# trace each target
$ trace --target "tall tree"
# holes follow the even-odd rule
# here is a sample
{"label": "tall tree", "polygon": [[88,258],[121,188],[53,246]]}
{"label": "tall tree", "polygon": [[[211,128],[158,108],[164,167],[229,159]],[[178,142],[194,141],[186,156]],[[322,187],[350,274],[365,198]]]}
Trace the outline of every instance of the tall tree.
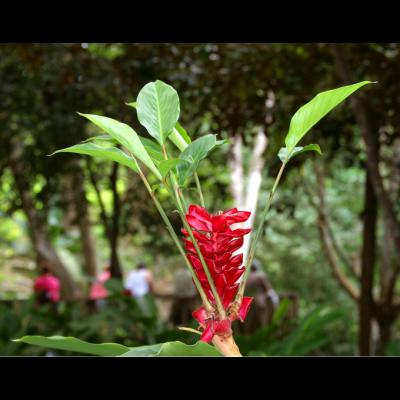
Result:
{"label": "tall tree", "polygon": [[33,246],[39,261],[47,261],[55,274],[60,278],[62,285],[62,292],[66,300],[72,300],[78,296],[77,288],[72,278],[53,246],[46,230],[46,225],[35,206],[34,200],[32,196],[32,189],[30,183],[27,179],[26,174],[26,168],[22,157],[23,151],[23,145],[14,139],[11,143],[11,147],[9,155],[9,163],[14,179],[17,188],[19,193],[23,209],[27,218]]}

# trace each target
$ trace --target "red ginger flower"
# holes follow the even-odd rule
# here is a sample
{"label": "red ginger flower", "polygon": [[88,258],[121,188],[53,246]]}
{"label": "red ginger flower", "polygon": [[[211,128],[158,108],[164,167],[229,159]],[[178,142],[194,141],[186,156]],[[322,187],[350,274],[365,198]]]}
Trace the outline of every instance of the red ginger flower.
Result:
{"label": "red ginger flower", "polygon": [[[210,342],[215,334],[222,335],[231,335],[231,322],[236,319],[244,321],[253,298],[249,297],[244,297],[239,309],[234,310],[233,300],[237,292],[239,285],[238,281],[244,272],[243,259],[243,254],[232,255],[243,245],[243,236],[249,233],[252,229],[230,229],[230,225],[246,221],[250,217],[250,212],[240,211],[234,208],[218,215],[211,215],[202,207],[192,204],[186,217],[206,263],[223,306],[227,312],[228,318],[222,319],[214,312],[207,312],[203,306],[193,312],[193,316],[199,323],[203,331],[200,340]],[[216,302],[200,260],[193,244],[190,240],[184,238],[186,250],[190,261],[210,303],[215,307]],[[182,233],[188,238],[188,232],[182,228]]]}

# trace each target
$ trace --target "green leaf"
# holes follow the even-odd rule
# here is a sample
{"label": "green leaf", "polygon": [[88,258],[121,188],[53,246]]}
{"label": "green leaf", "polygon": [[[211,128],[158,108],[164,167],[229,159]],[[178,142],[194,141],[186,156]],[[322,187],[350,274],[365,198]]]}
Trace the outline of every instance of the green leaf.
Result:
{"label": "green leaf", "polygon": [[192,345],[188,345],[178,341],[173,342],[168,342],[161,344],[152,345],[148,346],[144,346],[133,348],[128,352],[122,355],[122,357],[152,356],[214,356],[222,356],[221,354],[215,347],[203,342],[199,341]]}
{"label": "green leaf", "polygon": [[331,90],[325,91],[315,96],[312,100],[301,107],[294,115],[291,120],[288,134],[285,139],[285,143],[290,152],[310,129],[329,112],[354,92],[365,85],[374,82],[368,81],[364,81],[354,84],[345,86]]}
{"label": "green leaf", "polygon": [[192,142],[190,137],[189,136],[187,132],[181,125],[179,122],[177,122],[175,128],[179,134],[184,140],[187,144],[190,144]]}
{"label": "green leaf", "polygon": [[162,344],[155,344],[153,345],[149,345],[136,347],[132,348],[127,352],[119,356],[122,357],[140,357],[157,356],[161,348]]}
{"label": "green leaf", "polygon": [[139,136],[140,139],[144,147],[149,155],[153,161],[157,166],[161,161],[165,160],[161,147],[158,143],[150,139]]}
{"label": "green leaf", "polygon": [[57,151],[52,154],[63,153],[75,153],[88,155],[104,160],[110,160],[119,163],[128,167],[135,171],[138,171],[135,161],[121,150],[115,147],[105,147],[99,146],[93,143],[82,143],[63,149]]}
{"label": "green leaf", "polygon": [[124,103],[127,105],[136,109],[137,107],[137,102],[132,102],[128,103]]}
{"label": "green leaf", "polygon": [[82,143],[97,142],[103,142],[107,143],[118,144],[118,141],[117,141],[112,137],[109,135],[99,135],[87,139],[82,142]]}
{"label": "green leaf", "polygon": [[120,122],[111,118],[95,115],[78,113],[88,119],[110,135],[128,150],[135,157],[139,159],[161,180],[161,175],[143,145],[139,137],[133,129],[128,125]]}
{"label": "green leaf", "polygon": [[157,81],[146,84],[139,93],[136,106],[139,122],[148,130],[149,134],[155,138],[160,144],[164,144],[166,139],[172,132],[179,118],[180,108],[179,98],[175,89],[171,86],[161,81]]}
{"label": "green leaf", "polygon": [[322,153],[319,145],[317,144],[309,144],[309,145],[302,147],[296,147],[290,151],[289,150],[288,148],[284,147],[279,150],[278,155],[278,156],[282,162],[286,162],[288,161],[295,156],[301,153],[309,151],[314,151],[322,155]]}
{"label": "green leaf", "polygon": [[53,336],[49,337],[39,336],[25,336],[19,339],[15,339],[14,342],[21,342],[44,347],[88,354],[102,356],[118,356],[124,354],[130,350],[130,348],[116,343],[109,343],[95,344],[83,341],[73,337]]}
{"label": "green leaf", "polygon": [[216,135],[209,134],[199,138],[195,140],[189,145],[184,150],[179,157],[179,159],[187,161],[188,162],[177,165],[178,181],[179,185],[183,185],[188,177],[195,173],[199,165],[200,161],[204,159],[212,150],[226,142],[224,140],[216,142]]}
{"label": "green leaf", "polygon": [[187,161],[179,159],[167,159],[169,160],[164,160],[159,163],[158,168],[163,178],[165,178],[169,171],[174,168],[181,164],[185,163],[189,164]]}
{"label": "green leaf", "polygon": [[93,344],[73,337],[55,336],[48,337],[40,336],[25,336],[21,338],[13,340],[15,342],[20,342],[43,347],[101,356],[115,356],[132,357],[155,356],[221,356],[218,350],[214,347],[206,343],[200,341],[191,346],[178,341],[131,348],[117,343],[111,343]]}
{"label": "green leaf", "polygon": [[169,139],[173,142],[180,151],[184,151],[187,146],[191,143],[191,140],[185,129],[177,122],[175,128],[174,128],[172,133],[169,135]]}

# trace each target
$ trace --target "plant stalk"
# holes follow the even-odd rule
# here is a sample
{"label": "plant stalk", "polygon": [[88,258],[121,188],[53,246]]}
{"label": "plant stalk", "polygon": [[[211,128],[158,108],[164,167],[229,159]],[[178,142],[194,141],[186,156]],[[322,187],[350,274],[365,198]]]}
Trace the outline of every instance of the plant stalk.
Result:
{"label": "plant stalk", "polygon": [[200,295],[206,310],[211,310],[212,307],[208,300],[206,295],[189,260],[188,259],[180,241],[175,232],[169,219],[161,205],[156,197],[147,180],[136,160],[135,160],[140,176],[142,180],[163,220],[165,224],[167,229],[175,243],[179,251],[183,257],[191,273],[196,287]]}
{"label": "plant stalk", "polygon": [[176,203],[180,217],[185,228],[189,234],[191,240],[194,246],[203,268],[205,273],[216,303],[219,315],[222,319],[226,317],[225,311],[210,272],[195,238],[192,230],[186,219],[185,213],[183,208],[182,201],[183,195],[178,186],[175,178],[173,174],[171,174],[171,180],[173,189],[175,193],[175,197]]}
{"label": "plant stalk", "polygon": [[264,209],[262,215],[261,220],[257,228],[255,236],[251,243],[248,256],[245,265],[245,272],[241,281],[238,292],[236,298],[236,302],[237,300],[240,304],[243,297],[246,283],[251,267],[254,258],[256,246],[265,223],[267,215],[273,200],[276,190],[281,178],[286,165],[288,161],[289,157],[285,162],[282,163],[270,193]]}
{"label": "plant stalk", "polygon": [[200,199],[201,206],[204,208],[205,208],[205,204],[203,195],[201,187],[199,178],[197,173],[195,173],[194,176],[196,184],[196,185]]}
{"label": "plant stalk", "polygon": [[219,336],[220,335],[215,335],[212,341],[215,347],[224,355],[230,357],[242,357],[242,355],[237,345],[234,340],[233,336],[231,335],[227,337]]}

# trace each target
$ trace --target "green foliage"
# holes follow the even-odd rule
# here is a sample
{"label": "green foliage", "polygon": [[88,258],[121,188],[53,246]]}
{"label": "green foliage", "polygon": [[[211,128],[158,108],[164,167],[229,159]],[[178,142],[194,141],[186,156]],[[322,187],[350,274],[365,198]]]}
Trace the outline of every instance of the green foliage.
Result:
{"label": "green foliage", "polygon": [[60,150],[56,151],[54,154],[65,152],[83,154],[89,155],[99,159],[104,160],[113,161],[119,163],[128,167],[135,171],[139,171],[137,167],[134,160],[125,153],[119,149],[115,147],[105,147],[99,146],[93,143],[82,143],[84,144],[79,144]]}
{"label": "green foliage", "polygon": [[151,159],[135,131],[129,126],[116,120],[106,117],[95,115],[85,114],[81,114],[110,135],[122,145],[134,156],[141,160],[161,181],[161,175]]}
{"label": "green foliage", "polygon": [[319,145],[317,144],[310,144],[303,147],[295,147],[290,151],[285,147],[280,149],[278,153],[278,155],[279,159],[283,162],[287,162],[288,161],[295,156],[304,152],[313,151],[314,151],[321,155],[322,153]]}
{"label": "green foliage", "polygon": [[[122,295],[123,286],[119,280],[113,279],[107,282],[107,288],[110,294],[106,304],[96,311],[89,304],[69,303],[61,303],[56,307],[52,304],[46,304],[37,309],[32,300],[12,303],[8,306],[0,302],[0,355],[42,355],[46,352],[43,348],[31,346],[21,342],[11,342],[16,338],[26,336],[58,336],[77,337],[81,340],[93,343],[104,343],[117,342],[126,347],[154,344],[159,336],[167,330],[167,326],[160,322],[157,309],[152,298],[146,298],[140,303],[134,298]],[[66,354],[77,355],[73,352]]]}
{"label": "green foliage", "polygon": [[83,143],[96,142],[104,143],[109,144],[118,144],[118,141],[117,141],[112,137],[109,135],[100,135],[92,137],[91,137],[83,141]]}
{"label": "green foliage", "polygon": [[289,151],[293,150],[297,144],[312,127],[329,112],[357,90],[365,85],[374,82],[366,81],[365,81],[322,92],[317,95],[310,101],[299,109],[294,115],[291,120],[288,134],[285,139],[285,143],[288,150]]}
{"label": "green foliage", "polygon": [[89,343],[73,337],[53,336],[48,337],[38,336],[23,336],[22,338],[16,339],[13,342],[20,342],[40,346],[47,348],[63,350],[87,354],[102,356],[116,356],[121,355],[129,351],[129,348],[116,343],[107,343],[97,344]]}
{"label": "green foliage", "polygon": [[191,140],[185,129],[177,122],[177,123],[171,134],[170,134],[168,138],[170,139],[181,152],[185,150],[187,146],[191,143]]}
{"label": "green foliage", "polygon": [[182,163],[177,166],[177,170],[178,180],[179,185],[184,185],[185,181],[191,176],[195,173],[199,165],[200,161],[207,157],[210,152],[216,148],[226,143],[227,142],[223,140],[219,141],[216,140],[216,135],[209,134],[201,137],[195,140],[185,148],[185,150],[180,154],[179,158],[182,160],[187,161],[186,163]]}
{"label": "green foliage", "polygon": [[199,342],[193,345],[188,345],[178,341],[152,345],[142,346],[133,348],[129,348],[116,343],[106,343],[96,344],[83,341],[73,337],[53,336],[49,337],[37,336],[25,336],[19,339],[15,339],[14,342],[20,342],[40,346],[47,348],[70,351],[80,353],[101,356],[143,357],[152,356],[221,356],[217,349],[203,342]]}
{"label": "green foliage", "polygon": [[165,159],[160,146],[158,143],[150,139],[146,138],[140,137],[140,139],[145,149],[155,164],[158,166],[160,162],[165,160]]}
{"label": "green foliage", "polygon": [[328,305],[322,305],[317,307],[296,321],[292,322],[286,318],[288,310],[288,301],[283,301],[275,312],[271,324],[261,329],[250,337],[242,336],[237,336],[237,343],[244,353],[248,355],[281,356],[299,356],[316,355],[320,353],[330,345],[335,344],[335,337],[328,333],[334,325],[339,324],[347,314],[347,310],[343,308],[334,308]]}
{"label": "green foliage", "polygon": [[[1,49],[0,68],[2,102],[1,130],[4,138],[0,152],[0,227],[0,291],[4,298],[22,297],[30,291],[29,283],[17,284],[20,270],[33,266],[34,257],[20,198],[8,161],[11,138],[23,144],[23,169],[31,185],[34,204],[58,251],[66,245],[72,253],[77,267],[83,276],[82,248],[76,225],[65,226],[64,221],[72,204],[66,197],[62,184],[70,169],[69,160],[77,161],[74,154],[64,158],[43,156],[80,142],[94,134],[92,126],[73,114],[77,110],[112,116],[131,125],[141,136],[148,133],[136,123],[136,115],[119,103],[136,96],[144,83],[159,78],[174,85],[183,100],[180,121],[194,138],[217,131],[225,139],[239,132],[242,136],[244,165],[248,165],[255,136],[260,126],[267,130],[268,140],[260,199],[265,199],[280,162],[276,155],[282,145],[291,113],[309,100],[310,93],[318,93],[336,84],[337,76],[329,44],[246,44],[242,43],[154,44],[90,44],[88,49],[79,44],[4,44]],[[321,304],[346,304],[354,310],[339,327],[331,326],[327,335],[337,338],[340,344],[328,347],[324,354],[356,354],[357,309],[332,277],[319,240],[315,212],[308,202],[299,178],[299,168],[303,169],[308,184],[315,190],[312,165],[307,163],[308,157],[296,157],[289,164],[256,252],[277,291],[289,290],[299,294],[301,315]],[[325,155],[327,207],[335,235],[343,251],[357,264],[361,234],[361,216],[366,154],[351,107],[337,107],[334,117],[314,126],[309,133],[311,143],[320,143]],[[25,335],[27,326],[30,335],[72,335],[94,342],[118,341],[128,346],[187,338],[174,330],[157,334],[157,328],[147,328],[135,307],[122,302],[90,315],[68,305],[59,317],[0,308],[0,332],[10,331],[1,339],[0,352],[11,354],[44,354],[43,349],[11,342],[11,338]],[[364,98],[375,131],[379,132],[381,151],[380,167],[387,188],[397,188],[396,145],[399,138],[398,103],[399,84],[398,67],[399,43],[367,43],[341,45],[355,79],[380,80],[374,88],[374,95]],[[119,253],[124,269],[142,257],[162,276],[168,276],[179,261],[171,252],[171,241],[162,231],[162,225],[136,175],[119,168],[118,186],[122,204],[119,222]],[[216,209],[226,209],[233,205],[229,194],[230,172],[223,159],[228,160],[228,150],[223,148],[202,161],[199,172],[206,203]],[[82,173],[96,245],[97,259],[108,260],[109,252],[95,192],[88,178],[87,158],[81,157]],[[111,164],[92,160],[92,167],[96,174],[106,210],[111,217],[113,202],[109,178]],[[143,145],[156,166],[164,159],[160,145],[153,140],[151,146]],[[178,124],[168,137],[181,152],[190,142],[174,137]],[[119,143],[110,137],[93,141],[99,145]],[[171,204],[164,188],[157,191],[170,210]],[[149,173],[149,181],[152,186],[161,184],[157,177]],[[377,249],[377,270],[381,271],[382,251]],[[175,214],[171,213],[176,231],[181,226]],[[134,313],[136,319],[135,334],[130,328]],[[392,329],[398,343],[399,325]],[[194,192],[190,186],[187,194],[195,200]],[[395,355],[398,346],[392,345],[390,352]],[[385,239],[379,229],[379,244]],[[32,272],[26,269],[24,283]],[[399,196],[395,191],[389,194],[395,199]]]}
{"label": "green foliage", "polygon": [[189,356],[193,357],[198,356],[206,356],[210,357],[221,356],[221,355],[216,348],[206,343],[200,341],[192,345],[188,345],[183,343],[179,341],[175,341],[149,346],[138,347],[132,349],[128,352],[122,355],[124,357],[151,356]]}
{"label": "green foliage", "polygon": [[171,133],[175,126],[179,118],[180,110],[179,98],[175,89],[161,81],[157,81],[148,83],[144,86],[137,97],[136,108],[139,121],[146,128],[150,135],[154,137],[161,145],[164,144],[167,138]]}
{"label": "green foliage", "polygon": [[163,178],[165,178],[168,173],[171,169],[175,169],[176,167],[180,165],[186,164],[188,165],[187,169],[191,165],[187,161],[179,159],[169,159],[167,160],[162,160],[158,166],[160,172]]}

